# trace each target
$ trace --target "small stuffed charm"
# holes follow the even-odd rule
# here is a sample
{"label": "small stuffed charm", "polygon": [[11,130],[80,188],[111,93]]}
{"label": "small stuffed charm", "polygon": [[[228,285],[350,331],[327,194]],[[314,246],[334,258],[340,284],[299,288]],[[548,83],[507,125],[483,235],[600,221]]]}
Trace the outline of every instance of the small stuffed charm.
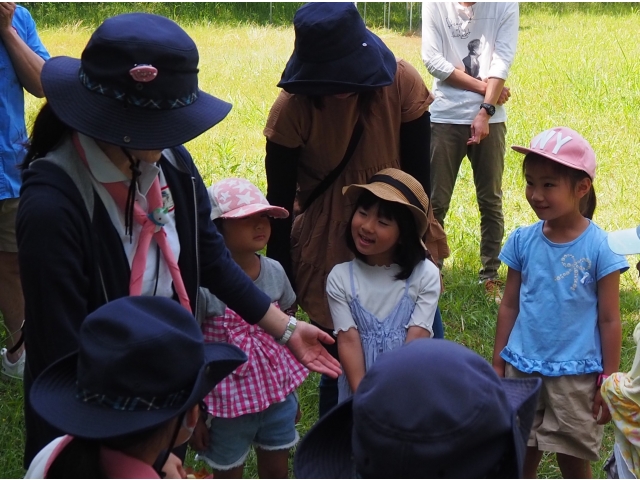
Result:
{"label": "small stuffed charm", "polygon": [[162,207],[161,208],[157,208],[152,212],[148,214],[148,218],[156,225],[155,231],[158,232],[162,227],[168,223],[166,216],[168,213],[168,208]]}

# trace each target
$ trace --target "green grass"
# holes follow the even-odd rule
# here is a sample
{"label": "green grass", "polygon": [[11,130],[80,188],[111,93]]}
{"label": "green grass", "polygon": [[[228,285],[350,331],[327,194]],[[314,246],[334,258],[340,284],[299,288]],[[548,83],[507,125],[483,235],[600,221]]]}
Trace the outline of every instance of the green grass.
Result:
{"label": "green grass", "polygon": [[[640,222],[640,206],[635,197],[640,188],[640,157],[636,124],[640,103],[640,45],[637,41],[638,7],[633,4],[548,4],[523,4],[517,57],[508,81],[513,95],[508,104],[508,144],[525,144],[539,131],[557,125],[568,125],[589,139],[598,156],[598,171],[595,183],[599,204],[594,220],[606,230],[635,226]],[[235,104],[227,120],[188,144],[206,184],[230,176],[241,176],[265,189],[263,129],[268,111],[278,92],[276,85],[293,45],[293,30],[287,26],[269,26],[262,15],[252,23],[234,18],[227,22],[214,22],[210,12],[203,16],[188,17],[184,24],[201,49],[200,82],[201,88]],[[444,264],[445,291],[440,302],[448,338],[470,347],[489,359],[492,352],[497,306],[486,300],[476,280],[479,263],[479,222],[470,167],[464,163],[446,222],[452,255]],[[0,381],[0,477],[22,477],[21,460],[23,444],[21,409],[21,383]],[[508,150],[504,182],[504,207],[507,232],[536,220],[524,197],[524,182],[521,175],[521,156]],[[63,28],[60,19],[41,29],[41,37],[53,55],[79,56],[90,35],[91,18],[81,21],[73,14],[66,14]],[[640,299],[637,275],[634,268],[621,277],[621,306],[624,340],[621,370],[629,370],[635,351],[631,332],[640,319]],[[420,59],[420,38],[379,29],[375,30],[398,56],[405,58],[418,68],[428,84],[432,83]],[[300,426],[302,435],[317,419],[316,375],[312,375],[301,390],[304,416]],[[560,474],[553,460],[545,458],[539,472],[541,477],[558,478]],[[604,461],[613,446],[612,428],[607,426],[601,457]],[[28,98],[28,117],[31,121],[41,101]],[[250,459],[245,472],[248,477],[256,477],[255,459]],[[594,476],[604,478],[600,461],[594,468]],[[107,7],[95,6],[97,12],[104,16]],[[634,265],[638,258],[629,258]]]}

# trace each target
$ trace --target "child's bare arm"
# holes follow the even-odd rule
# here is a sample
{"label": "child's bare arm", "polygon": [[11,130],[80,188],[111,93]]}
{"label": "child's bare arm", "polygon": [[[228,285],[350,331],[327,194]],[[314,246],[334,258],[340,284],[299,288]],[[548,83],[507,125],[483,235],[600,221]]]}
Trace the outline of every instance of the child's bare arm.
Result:
{"label": "child's bare arm", "polygon": [[360,335],[356,328],[351,328],[346,331],[339,331],[337,336],[339,357],[342,367],[347,379],[352,392],[355,392],[365,373],[365,368],[364,355],[362,347]]}
{"label": "child's bare arm", "polygon": [[[615,271],[599,280],[597,285],[598,293],[598,326],[600,331],[603,363],[603,374],[609,375],[619,370],[621,350],[621,326],[619,302],[619,285],[620,271]],[[598,424],[604,424],[610,421],[611,417],[609,410],[600,393],[600,389],[596,388],[593,411],[594,419],[601,413]]]}
{"label": "child's bare arm", "polygon": [[407,331],[407,336],[405,342],[406,344],[413,340],[420,338],[430,338],[431,334],[428,330],[420,326],[414,326],[409,327]]}
{"label": "child's bare arm", "polygon": [[504,377],[505,362],[500,355],[501,352],[507,344],[509,337],[514,325],[519,312],[519,298],[521,283],[521,272],[510,268],[508,270],[504,294],[499,308],[494,346],[493,361],[493,368],[499,376]]}

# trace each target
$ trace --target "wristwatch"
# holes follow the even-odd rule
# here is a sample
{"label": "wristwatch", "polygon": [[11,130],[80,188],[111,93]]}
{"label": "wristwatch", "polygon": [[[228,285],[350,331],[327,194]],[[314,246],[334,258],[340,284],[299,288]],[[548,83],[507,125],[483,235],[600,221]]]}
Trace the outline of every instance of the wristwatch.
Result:
{"label": "wristwatch", "polygon": [[489,116],[493,116],[495,113],[495,106],[487,103],[482,103],[480,106],[480,108],[484,109]]}
{"label": "wristwatch", "polygon": [[297,320],[294,316],[290,316],[289,321],[285,330],[283,334],[280,338],[276,339],[277,343],[281,345],[285,345],[291,337],[297,325]]}

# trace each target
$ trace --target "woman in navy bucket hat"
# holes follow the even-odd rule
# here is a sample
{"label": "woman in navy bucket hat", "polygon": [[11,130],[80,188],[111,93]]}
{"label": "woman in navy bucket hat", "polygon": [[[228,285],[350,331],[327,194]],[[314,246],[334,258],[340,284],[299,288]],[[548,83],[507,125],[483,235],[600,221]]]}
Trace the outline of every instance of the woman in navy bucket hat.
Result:
{"label": "woman in navy bucket hat", "polygon": [[79,350],[55,362],[38,377],[32,387],[30,401],[36,412],[67,435],[51,442],[32,462],[27,478],[159,478],[161,471],[155,472],[152,466],[160,455],[159,465],[164,465],[170,449],[188,440],[200,414],[199,403],[212,388],[246,360],[246,355],[237,347],[223,343],[205,345],[199,327],[190,318],[190,314],[176,302],[163,297],[123,297],[99,308],[87,316],[79,331]]}
{"label": "woman in navy bucket hat", "polygon": [[[349,184],[365,184],[372,175],[385,168],[398,168],[415,177],[429,194],[430,189],[429,166],[430,131],[429,108],[432,98],[419,73],[407,62],[396,57],[380,38],[367,29],[354,3],[311,2],[299,8],[294,17],[295,39],[294,50],[277,85],[283,89],[271,109],[264,132],[267,140],[265,164],[269,202],[293,212],[292,218],[274,224],[266,253],[283,265],[296,291],[300,304],[315,324],[330,334],[334,328],[325,294],[326,277],[336,264],[350,261],[353,257],[342,240],[353,209],[353,202],[343,200],[340,189]],[[429,208],[429,224],[425,243],[434,259],[443,258],[449,254],[444,233]],[[337,403],[337,383],[324,375],[320,383],[320,415]],[[438,310],[434,323],[435,337],[443,337],[441,318]]]}
{"label": "woman in navy bucket hat", "polygon": [[160,16],[135,12],[107,19],[92,35],[80,58],[54,57],[45,64],[41,80],[47,101],[35,120],[30,147],[24,163],[22,198],[17,220],[20,268],[26,303],[25,339],[30,352],[25,371],[26,467],[36,452],[60,433],[35,417],[28,400],[33,382],[47,366],[76,349],[79,328],[87,315],[107,302],[127,295],[152,295],[173,298],[193,314],[199,309],[198,286],[205,286],[248,321],[257,324],[289,347],[294,355],[311,369],[337,377],[339,366],[319,342],[332,343],[330,336],[303,322],[298,324],[278,310],[233,261],[209,216],[210,203],[200,175],[183,144],[220,122],[229,112],[231,105],[198,89],[198,51],[194,42],[175,22]]}

